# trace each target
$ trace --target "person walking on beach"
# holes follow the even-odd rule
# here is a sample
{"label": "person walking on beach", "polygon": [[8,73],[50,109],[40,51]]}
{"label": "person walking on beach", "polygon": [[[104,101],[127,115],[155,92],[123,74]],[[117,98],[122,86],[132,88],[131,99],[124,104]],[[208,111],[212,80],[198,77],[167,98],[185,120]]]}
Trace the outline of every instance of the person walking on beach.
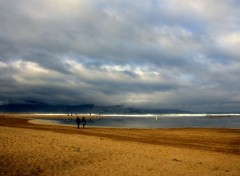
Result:
{"label": "person walking on beach", "polygon": [[83,128],[85,128],[86,122],[85,117],[83,117],[82,120]]}
{"label": "person walking on beach", "polygon": [[81,120],[77,115],[76,122],[79,129],[80,122],[81,124]]}

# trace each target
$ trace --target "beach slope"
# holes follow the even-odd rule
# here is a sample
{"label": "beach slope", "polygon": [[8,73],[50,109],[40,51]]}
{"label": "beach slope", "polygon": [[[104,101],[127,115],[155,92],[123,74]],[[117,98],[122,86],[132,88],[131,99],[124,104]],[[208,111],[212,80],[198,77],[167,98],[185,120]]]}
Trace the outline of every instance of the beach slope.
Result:
{"label": "beach slope", "polygon": [[134,129],[115,129],[93,128],[80,129],[69,127],[42,125],[30,124],[26,118],[4,117],[0,117],[0,175],[170,175],[236,175],[240,175],[240,130],[235,129],[158,129],[154,130]]}

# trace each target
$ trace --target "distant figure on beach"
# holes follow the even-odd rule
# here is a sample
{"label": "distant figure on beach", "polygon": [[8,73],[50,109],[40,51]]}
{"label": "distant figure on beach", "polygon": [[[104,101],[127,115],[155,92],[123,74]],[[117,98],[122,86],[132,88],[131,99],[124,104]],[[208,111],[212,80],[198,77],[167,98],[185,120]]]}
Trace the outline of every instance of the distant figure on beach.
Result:
{"label": "distant figure on beach", "polygon": [[83,116],[82,121],[83,128],[85,128],[86,123],[85,116],[84,118]]}
{"label": "distant figure on beach", "polygon": [[78,116],[76,119],[76,122],[79,129],[80,122],[81,124],[81,120]]}

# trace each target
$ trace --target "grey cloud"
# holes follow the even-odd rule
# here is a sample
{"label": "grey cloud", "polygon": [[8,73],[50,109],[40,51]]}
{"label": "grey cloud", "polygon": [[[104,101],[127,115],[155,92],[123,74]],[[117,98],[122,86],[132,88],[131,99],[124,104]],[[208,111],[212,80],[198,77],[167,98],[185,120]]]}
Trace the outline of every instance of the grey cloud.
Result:
{"label": "grey cloud", "polygon": [[[240,102],[237,96],[240,85],[237,80],[238,70],[233,66],[239,64],[239,56],[238,47],[240,38],[239,25],[240,6],[238,1],[218,1],[214,0],[206,1],[199,0],[183,2],[179,0],[163,1],[112,1],[107,0],[97,1],[54,1],[39,0],[30,2],[25,0],[16,1],[8,1],[0,0],[0,78],[1,82],[0,92],[1,102],[25,100],[29,99],[43,102],[48,101],[52,103],[84,103],[115,104],[115,102],[131,104],[140,97],[144,106],[161,106],[172,107],[176,106],[200,110],[206,108],[205,104],[211,104],[215,109],[225,107],[236,110]],[[17,68],[13,65],[20,61],[30,67]],[[113,70],[102,69],[106,66],[117,69]],[[223,41],[230,42],[229,45],[223,45]],[[31,70],[31,63],[33,66],[35,70]],[[232,38],[228,37],[234,34]]]}

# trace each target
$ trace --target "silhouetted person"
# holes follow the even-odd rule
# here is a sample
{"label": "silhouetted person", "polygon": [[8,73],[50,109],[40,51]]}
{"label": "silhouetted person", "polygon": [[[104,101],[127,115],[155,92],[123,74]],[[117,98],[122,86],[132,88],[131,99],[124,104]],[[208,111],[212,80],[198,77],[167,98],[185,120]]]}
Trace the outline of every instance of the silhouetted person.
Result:
{"label": "silhouetted person", "polygon": [[78,116],[76,119],[76,122],[79,129],[80,122],[81,124],[81,120]]}
{"label": "silhouetted person", "polygon": [[85,128],[86,123],[85,116],[84,118],[83,116],[82,121],[83,128]]}

